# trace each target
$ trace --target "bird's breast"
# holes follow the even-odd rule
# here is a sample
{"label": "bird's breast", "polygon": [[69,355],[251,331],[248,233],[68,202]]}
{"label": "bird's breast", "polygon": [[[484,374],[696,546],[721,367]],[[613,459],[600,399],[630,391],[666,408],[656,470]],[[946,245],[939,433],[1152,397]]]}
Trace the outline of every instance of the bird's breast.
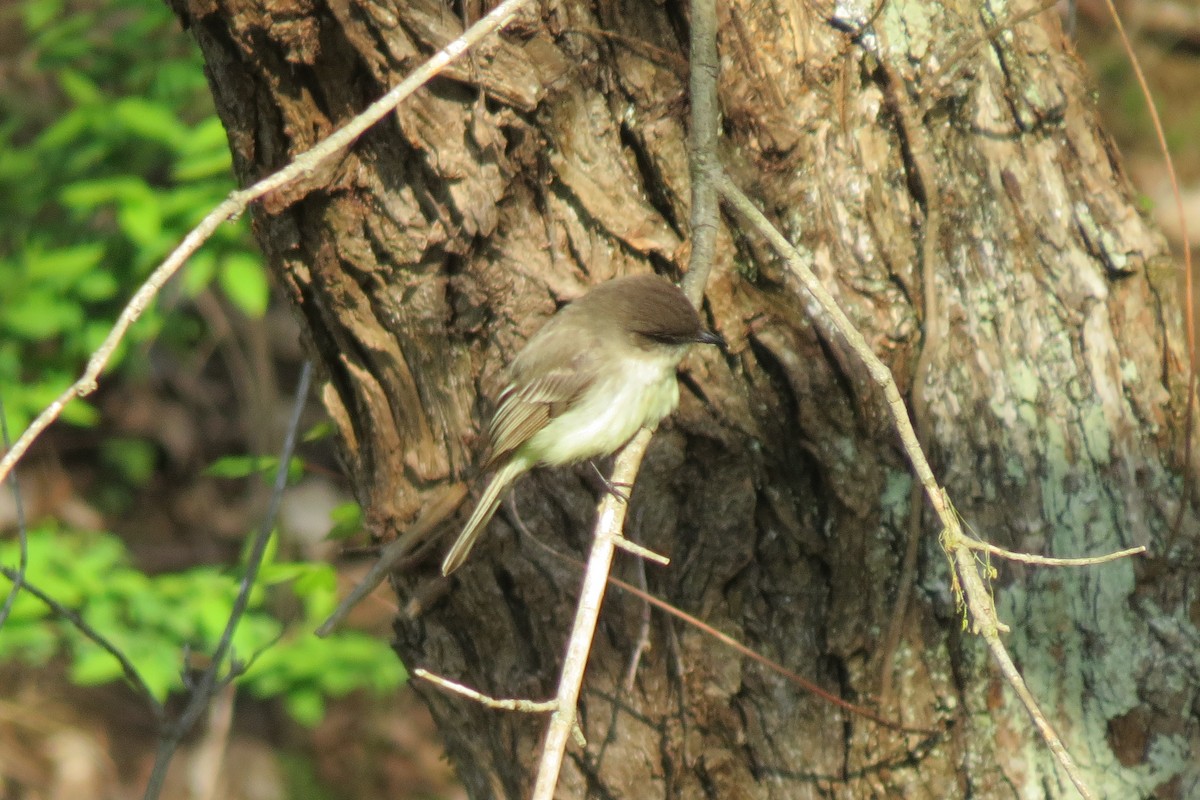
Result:
{"label": "bird's breast", "polygon": [[674,410],[679,399],[675,369],[678,359],[674,354],[653,353],[641,358],[622,359],[621,368],[599,378],[587,388],[569,409],[553,419],[522,447],[545,464],[568,464],[613,453],[629,440],[641,427],[655,425]]}

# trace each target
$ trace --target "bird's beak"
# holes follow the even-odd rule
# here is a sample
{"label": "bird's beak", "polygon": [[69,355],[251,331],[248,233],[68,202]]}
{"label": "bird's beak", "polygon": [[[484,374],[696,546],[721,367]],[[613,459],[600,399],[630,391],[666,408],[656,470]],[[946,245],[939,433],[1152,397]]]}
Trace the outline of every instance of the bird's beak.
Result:
{"label": "bird's beak", "polygon": [[712,331],[706,330],[702,330],[696,340],[698,343],[715,345],[724,351],[727,349],[727,344],[723,337]]}

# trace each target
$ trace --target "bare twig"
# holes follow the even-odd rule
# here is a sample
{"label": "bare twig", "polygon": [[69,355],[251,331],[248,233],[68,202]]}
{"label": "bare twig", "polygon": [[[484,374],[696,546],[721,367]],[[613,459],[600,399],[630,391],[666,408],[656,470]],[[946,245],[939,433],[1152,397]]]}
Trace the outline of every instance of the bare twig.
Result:
{"label": "bare twig", "polygon": [[962,545],[968,549],[986,552],[1011,561],[1034,565],[1064,567],[1093,566],[1144,553],[1148,549],[1144,546],[1139,546],[1096,557],[1063,558],[1042,556],[1033,554],[1011,551],[971,537],[964,535],[959,540]]}
{"label": "bare twig", "polygon": [[853,714],[871,720],[884,727],[901,732],[928,736],[942,732],[936,729],[915,728],[887,718],[865,707],[851,703],[831,693],[809,680],[761,654],[696,617],[657,597],[617,578],[613,577],[608,580],[613,585],[640,598],[650,604],[694,627],[744,656],[760,664],[814,695]]}
{"label": "bare twig", "polygon": [[[936,164],[925,128],[909,94],[908,83],[887,52],[879,52],[879,62],[888,79],[888,93],[907,148],[909,160],[924,197],[925,222],[921,234],[921,275],[923,303],[923,341],[916,361],[911,392],[912,414],[918,440],[922,447],[929,448],[933,438],[929,430],[929,415],[926,389],[935,357],[942,349],[948,323],[937,281],[937,273],[942,211],[941,192]],[[880,698],[885,708],[890,702],[893,655],[899,644],[915,579],[924,508],[921,498],[921,484],[914,481],[910,497],[910,513],[906,545],[896,586],[896,601],[879,655],[881,673]],[[889,48],[884,25],[876,29],[882,51]]]}
{"label": "bare twig", "polygon": [[690,75],[689,79],[690,109],[689,153],[691,188],[690,234],[691,248],[688,273],[683,279],[683,290],[693,305],[699,308],[714,257],[718,223],[718,196],[714,181],[720,166],[717,155],[719,105],[717,91],[719,65],[716,42],[716,0],[692,0],[690,4]]}
{"label": "bare twig", "polygon": [[[576,722],[576,706],[615,549],[614,540],[621,536],[627,505],[608,493],[601,503],[592,548],[585,572],[574,622],[558,686],[555,709],[546,735],[532,798],[536,800],[553,800],[568,737]],[[651,431],[643,429],[623,449],[616,459],[610,481],[632,486],[652,435]]]}
{"label": "bare twig", "polygon": [[[952,554],[976,632],[983,637],[1009,682],[1025,706],[1047,745],[1082,796],[1089,799],[1094,797],[1077,766],[1015,669],[998,635],[1001,628],[991,598],[978,572],[972,551],[962,543],[961,526],[945,492],[939,486],[919,442],[898,389],[890,372],[809,268],[804,257],[727,177],[723,176],[717,186],[721,195],[740,217],[768,241],[808,292],[817,300],[825,316],[813,320],[826,334],[838,334],[863,362],[871,378],[882,390],[906,455],[942,525],[947,548]],[[826,330],[831,322],[833,330]]]}
{"label": "bare twig", "polygon": [[662,566],[666,566],[670,564],[669,558],[634,542],[623,536],[614,539],[614,546],[640,558],[651,561]]}
{"label": "bare twig", "polygon": [[[630,656],[624,683],[625,692],[629,693],[633,691],[638,670],[644,653],[649,650],[652,618],[650,604],[643,599],[640,616],[638,635]],[[644,561],[638,560],[633,562],[639,589],[648,594],[648,588]],[[610,582],[616,582],[616,578],[610,578]]]}
{"label": "bare twig", "polygon": [[230,684],[221,688],[209,710],[205,734],[197,746],[188,766],[188,781],[191,797],[197,800],[213,800],[220,796],[222,768],[229,743],[236,701],[236,688]]}
{"label": "bare twig", "polygon": [[452,484],[436,495],[422,511],[415,523],[403,534],[385,547],[376,562],[368,572],[338,605],[329,617],[314,633],[321,638],[328,636],[353,608],[375,589],[407,555],[411,553],[429,534],[433,529],[458,507],[466,496],[467,491],[465,483],[459,482]]}
{"label": "bare twig", "polygon": [[337,131],[278,171],[247,188],[233,192],[207,215],[140,287],[123,310],[110,332],[91,357],[81,377],[57,397],[31,424],[0,461],[0,479],[6,477],[34,440],[56,419],[71,400],[91,394],[97,388],[97,381],[121,339],[165,284],[212,233],[227,220],[239,216],[255,200],[312,172],[327,159],[338,153],[415,91],[481,40],[505,25],[531,0],[505,0],[458,38],[448,44],[403,81]]}
{"label": "bare twig", "polygon": [[248,605],[261,563],[272,533],[279,506],[288,479],[288,468],[298,435],[301,414],[308,396],[312,372],[311,363],[305,362],[297,387],[295,400],[281,452],[269,506],[251,547],[241,582],[223,633],[207,667],[192,688],[190,700],[178,720],[162,732],[154,766],[144,796],[145,800],[152,800],[160,795],[169,764],[179,743],[206,710],[211,699],[220,686],[226,658],[232,647],[233,636]]}
{"label": "bare twig", "polygon": [[1181,192],[1162,123],[1150,89],[1119,15],[1112,0],[1104,0],[1142,93],[1155,133],[1158,146],[1164,162],[1177,212],[1184,258],[1184,284],[1183,301],[1188,361],[1187,391],[1183,451],[1182,493],[1164,550],[1169,555],[1180,532],[1195,489],[1193,477],[1195,465],[1192,443],[1195,427],[1196,393],[1198,376],[1194,280],[1189,230]]}
{"label": "bare twig", "polygon": [[[853,714],[872,720],[884,727],[906,733],[932,735],[939,733],[938,729],[908,727],[899,722],[885,718],[865,707],[856,705],[830,693],[814,683],[701,620],[651,593],[644,587],[635,586],[611,575],[608,579],[609,584],[634,596],[691,626],[781,676],[805,690]],[[556,550],[530,533],[530,541],[555,558],[579,570],[585,565],[576,559]]]}
{"label": "bare twig", "polygon": [[[56,615],[64,619],[82,634],[113,657],[121,666],[124,676],[145,699],[150,706],[155,717],[161,721],[165,713],[163,708],[135,666],[122,651],[113,644],[102,634],[88,623],[76,612],[62,605],[26,579],[22,581],[23,591],[27,592],[42,602]],[[18,575],[17,571],[7,567],[0,566],[0,574],[15,582]]]}
{"label": "bare twig", "polygon": [[413,676],[430,682],[446,690],[475,701],[487,707],[496,709],[529,713],[540,713],[553,712],[557,707],[556,700],[544,701],[537,701],[525,699],[508,699],[494,698],[479,692],[464,685],[444,678],[421,668],[413,670]]}
{"label": "bare twig", "polygon": [[[716,25],[715,0],[691,0],[690,88],[691,94],[690,169],[692,185],[691,250],[688,272],[683,281],[683,291],[694,306],[700,307],[714,255],[718,221],[718,198],[714,183],[719,167],[716,151],[718,125]],[[614,544],[629,550],[621,534],[626,509],[613,498],[606,496],[601,508],[558,689],[558,705],[546,735],[532,800],[553,800],[568,736],[575,723],[579,691],[613,557]],[[610,481],[632,485],[652,432],[643,430],[623,449],[616,461]],[[649,558],[648,551],[637,553]]]}

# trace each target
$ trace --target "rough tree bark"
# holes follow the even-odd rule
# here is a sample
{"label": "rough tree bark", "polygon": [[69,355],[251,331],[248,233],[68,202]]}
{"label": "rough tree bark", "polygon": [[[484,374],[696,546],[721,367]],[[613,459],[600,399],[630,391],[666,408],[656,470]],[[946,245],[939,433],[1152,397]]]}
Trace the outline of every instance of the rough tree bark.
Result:
{"label": "rough tree bark", "polygon": [[[1185,564],[1195,563],[1195,519],[1187,508],[1178,537],[1169,532],[1181,500],[1185,361],[1172,267],[1161,240],[1138,214],[1112,145],[1098,126],[1090,85],[1053,12],[990,0],[770,3],[740,1],[720,4],[724,161],[738,181],[812,258],[816,271],[896,375],[938,472],[963,516],[981,537],[1011,548],[1065,557],[1148,543],[1155,557],[1072,571],[997,564],[996,596],[1018,664],[1100,797],[1197,797],[1197,598]],[[674,557],[670,568],[645,568],[650,590],[840,695],[939,735],[899,735],[835,708],[626,595],[609,595],[580,707],[588,748],[572,750],[560,789],[562,798],[1069,797],[1072,791],[963,621],[931,521],[911,518],[911,480],[878,395],[841,343],[817,335],[795,283],[757,238],[726,224],[704,314],[731,342],[729,355],[698,351],[684,363],[682,408],[656,437],[630,505],[631,536]],[[611,275],[653,269],[675,276],[687,258],[686,13],[681,2],[544,3],[426,89],[310,183],[269,199],[255,214],[256,235],[298,313],[325,379],[322,397],[340,430],[346,469],[375,527],[394,534],[447,482],[472,476],[497,371],[558,304]],[[428,0],[170,0],[199,43],[243,183],[276,169],[367,104],[462,29],[460,9]],[[579,575],[533,540],[577,557],[586,548],[596,494],[586,468],[533,474],[444,593],[429,595],[437,558],[395,580],[402,599],[422,591],[424,613],[395,623],[401,658],[500,697],[552,696]],[[473,798],[524,796],[545,720],[498,712],[417,685],[443,729],[448,750]],[[649,647],[628,690],[625,675],[648,618]]]}

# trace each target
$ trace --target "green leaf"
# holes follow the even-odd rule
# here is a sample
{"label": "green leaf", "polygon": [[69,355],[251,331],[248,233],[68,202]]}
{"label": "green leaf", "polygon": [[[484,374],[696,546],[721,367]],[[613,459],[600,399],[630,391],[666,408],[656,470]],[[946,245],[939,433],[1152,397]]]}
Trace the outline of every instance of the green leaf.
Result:
{"label": "green leaf", "polygon": [[86,401],[79,399],[74,399],[66,405],[60,415],[60,421],[80,427],[94,427],[100,420],[100,415],[96,408]]}
{"label": "green leaf", "polygon": [[66,112],[37,137],[31,150],[44,154],[55,154],[62,155],[73,143],[82,138],[85,132],[90,127],[95,115],[92,109],[77,108]]}
{"label": "green leaf", "polygon": [[218,274],[218,282],[225,294],[243,313],[252,318],[261,318],[266,311],[270,295],[269,285],[260,261],[249,254],[244,252],[231,254],[224,259]]}
{"label": "green leaf", "polygon": [[[79,282],[99,265],[105,254],[105,244],[97,242],[89,242],[44,251],[40,249],[29,248],[25,253],[24,265],[27,279],[31,282],[40,282],[57,289],[63,290],[76,286]],[[103,275],[108,273],[94,272]]]}
{"label": "green leaf", "polygon": [[38,292],[27,294],[19,304],[6,304],[0,308],[0,326],[16,336],[32,341],[41,341],[77,329],[84,319],[83,309],[71,298]]}
{"label": "green leaf", "polygon": [[182,280],[183,290],[186,296],[194,298],[211,283],[216,270],[216,258],[211,251],[205,250],[196,254],[189,262],[183,274]]}
{"label": "green leaf", "polygon": [[[226,478],[243,478],[256,474],[274,474],[278,466],[278,458],[273,456],[260,456],[239,455],[221,457],[206,468],[202,474],[213,477]],[[294,455],[288,464],[288,481],[294,482],[304,475],[305,468],[303,460]]]}
{"label": "green leaf", "polygon": [[84,179],[69,184],[60,191],[59,199],[64,205],[73,210],[91,212],[100,207],[113,203],[154,202],[154,193],[142,178],[130,175],[118,176]]}
{"label": "green leaf", "polygon": [[216,176],[231,176],[232,160],[230,152],[226,150],[199,153],[183,157],[174,164],[172,171],[172,178],[177,181],[183,183]]}
{"label": "green leaf", "polygon": [[362,508],[356,502],[349,502],[340,505],[331,510],[330,515],[333,524],[326,538],[332,540],[343,540],[363,531]]}
{"label": "green leaf", "polygon": [[334,425],[330,420],[322,420],[305,431],[302,437],[302,441],[308,443],[308,442],[319,441],[333,436],[336,432]]}
{"label": "green leaf", "polygon": [[88,642],[80,646],[72,662],[70,672],[71,680],[76,684],[86,686],[102,684],[122,677],[124,673],[120,663],[110,654],[94,644]]}
{"label": "green leaf", "polygon": [[156,646],[148,646],[145,642],[131,653],[131,661],[137,669],[139,675],[158,701],[164,701],[172,690],[182,688],[181,670],[183,665],[181,650],[165,642],[161,642]]}
{"label": "green leaf", "polygon": [[146,485],[154,474],[157,467],[158,453],[154,445],[147,441],[129,438],[111,438],[101,444],[101,456],[103,461],[114,468],[128,482],[135,485]]}
{"label": "green leaf", "polygon": [[122,231],[137,246],[154,251],[154,257],[162,248],[163,221],[160,208],[155,197],[148,195],[131,196],[123,199],[117,211],[117,221]]}
{"label": "green leaf", "polygon": [[287,711],[297,722],[311,727],[320,723],[323,718],[325,710],[325,703],[321,694],[311,689],[294,689],[285,695],[284,704]]}
{"label": "green leaf", "polygon": [[25,2],[20,5],[20,10],[24,18],[24,25],[27,30],[35,33],[45,26],[60,18],[63,12],[64,0],[41,0],[37,2]]}
{"label": "green leaf", "polygon": [[[57,75],[58,83],[63,92],[74,104],[82,106],[95,104],[101,102],[105,99],[103,93],[90,77],[78,71],[65,66],[59,70]],[[28,3],[25,5],[36,5]]]}
{"label": "green leaf", "polygon": [[[0,641],[0,660],[18,660],[31,666],[42,666],[59,651],[60,641],[53,623],[30,623],[22,624],[16,617],[15,613],[6,621]],[[20,597],[28,598],[44,608],[45,606],[31,596],[26,594]]]}
{"label": "green leaf", "polygon": [[127,131],[141,138],[173,147],[187,139],[189,131],[180,121],[174,111],[162,104],[152,102],[140,97],[131,96],[122,98],[110,107],[112,118]]}
{"label": "green leaf", "polygon": [[202,120],[190,129],[187,134],[179,144],[179,154],[187,156],[198,156],[207,157],[218,152],[223,152],[229,160],[229,151],[227,135],[219,117],[212,115]]}
{"label": "green leaf", "polygon": [[233,455],[221,457],[204,469],[203,474],[210,477],[227,478],[244,478],[251,475],[271,471],[277,466],[278,458],[267,456]]}
{"label": "green leaf", "polygon": [[74,291],[82,300],[92,302],[109,300],[116,296],[120,288],[117,278],[108,269],[98,268],[81,277],[74,287]]}

